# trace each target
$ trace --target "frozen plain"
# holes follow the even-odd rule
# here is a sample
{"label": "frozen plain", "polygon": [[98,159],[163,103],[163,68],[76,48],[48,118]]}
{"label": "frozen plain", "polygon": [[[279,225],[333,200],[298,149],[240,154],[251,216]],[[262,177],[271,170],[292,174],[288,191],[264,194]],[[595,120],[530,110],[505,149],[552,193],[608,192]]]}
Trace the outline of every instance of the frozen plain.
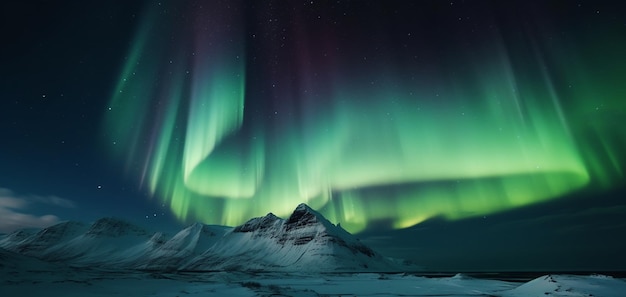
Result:
{"label": "frozen plain", "polygon": [[471,277],[460,274],[444,277],[432,277],[420,276],[407,273],[328,273],[251,272],[217,271],[198,272],[175,272],[101,269],[94,267],[71,267],[58,263],[52,263],[0,249],[0,296],[6,297],[19,296],[205,296],[490,296],[513,297],[551,296],[566,297],[611,297],[626,296],[626,280],[602,275],[545,275],[526,282]]}
{"label": "frozen plain", "polygon": [[550,275],[542,276],[528,282],[517,282],[467,277],[461,274],[450,277],[427,277],[408,274],[373,273],[315,274],[280,273],[206,272],[182,272],[172,273],[137,271],[110,271],[84,268],[76,269],[41,262],[34,259],[21,262],[19,265],[3,265],[0,270],[0,296],[490,296],[513,297],[531,296],[596,297],[611,297],[626,296],[626,280],[602,275],[579,276],[575,275]]}

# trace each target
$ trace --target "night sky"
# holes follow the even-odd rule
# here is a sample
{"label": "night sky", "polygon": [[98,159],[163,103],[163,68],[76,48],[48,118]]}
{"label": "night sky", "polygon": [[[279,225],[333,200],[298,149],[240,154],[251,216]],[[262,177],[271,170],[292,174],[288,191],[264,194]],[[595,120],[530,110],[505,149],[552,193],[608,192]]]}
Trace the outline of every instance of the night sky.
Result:
{"label": "night sky", "polygon": [[0,233],[26,227],[41,227],[65,220],[91,221],[104,216],[115,216],[156,228],[178,227],[195,221],[232,226],[271,212],[284,218],[303,201],[386,255],[409,259],[432,270],[626,270],[626,186],[624,173],[626,165],[626,8],[614,1],[44,1],[14,1],[1,9],[0,86]]}

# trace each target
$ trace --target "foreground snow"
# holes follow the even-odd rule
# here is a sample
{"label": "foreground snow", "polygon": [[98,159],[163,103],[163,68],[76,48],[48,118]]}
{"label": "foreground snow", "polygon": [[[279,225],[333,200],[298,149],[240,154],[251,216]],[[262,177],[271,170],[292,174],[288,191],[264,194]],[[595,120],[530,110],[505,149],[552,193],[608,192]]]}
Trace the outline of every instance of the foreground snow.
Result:
{"label": "foreground snow", "polygon": [[612,297],[623,296],[626,291],[626,284],[625,280],[604,276],[549,275],[541,277],[526,283],[521,283],[487,279],[477,279],[459,275],[452,277],[433,278],[403,274],[360,273],[347,274],[250,273],[238,272],[182,273],[162,273],[135,271],[108,271],[89,269],[74,269],[61,266],[55,267],[50,264],[33,259],[19,258],[8,259],[4,257],[0,266],[0,296],[495,296],[510,297],[557,296],[570,297],[579,296]]}
{"label": "foreground snow", "polygon": [[576,297],[581,296],[590,297],[594,296],[599,297],[615,297],[626,296],[626,282],[622,279],[616,279],[610,276],[598,275],[585,276],[569,275],[546,275],[533,280],[507,292],[502,296],[513,297],[536,296],[543,296]]}

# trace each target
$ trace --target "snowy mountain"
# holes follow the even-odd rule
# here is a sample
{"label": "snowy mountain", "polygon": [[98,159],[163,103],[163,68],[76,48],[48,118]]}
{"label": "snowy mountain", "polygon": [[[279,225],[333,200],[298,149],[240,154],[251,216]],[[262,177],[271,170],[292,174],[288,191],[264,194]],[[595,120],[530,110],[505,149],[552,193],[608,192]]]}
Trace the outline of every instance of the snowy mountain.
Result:
{"label": "snowy mountain", "polygon": [[14,252],[32,256],[41,257],[45,254],[48,249],[58,244],[61,244],[87,231],[87,227],[85,224],[77,222],[63,222],[53,226],[36,231],[31,229],[19,230],[9,234],[2,240],[0,240],[0,246],[8,249]]}
{"label": "snowy mountain", "polygon": [[410,269],[406,267],[400,267],[363,244],[342,228],[331,223],[320,214],[306,205],[301,203],[288,219],[282,219],[270,213],[264,217],[254,218],[237,227],[213,226],[196,223],[182,230],[170,238],[162,233],[153,233],[122,220],[111,218],[100,219],[90,225],[76,222],[65,222],[38,231],[24,230],[11,233],[0,239],[0,247],[12,252],[34,257],[45,261],[67,263],[73,266],[97,267],[119,269],[176,270],[203,271],[214,270],[261,271],[393,271]]}
{"label": "snowy mountain", "polygon": [[285,271],[330,271],[393,270],[398,268],[368,247],[361,243],[345,230],[331,223],[320,214],[306,205],[301,203],[286,221],[270,213],[266,217],[254,218],[226,233],[222,239],[201,255],[193,259],[181,268],[187,270],[256,270]]}
{"label": "snowy mountain", "polygon": [[44,260],[54,262],[66,262],[76,266],[127,266],[131,261],[143,256],[151,247],[151,234],[145,230],[122,220],[111,218],[102,218],[89,225],[77,222],[65,222],[43,229],[36,233],[26,237],[18,231],[8,235],[5,239],[0,240],[0,247],[18,253],[35,257]]}

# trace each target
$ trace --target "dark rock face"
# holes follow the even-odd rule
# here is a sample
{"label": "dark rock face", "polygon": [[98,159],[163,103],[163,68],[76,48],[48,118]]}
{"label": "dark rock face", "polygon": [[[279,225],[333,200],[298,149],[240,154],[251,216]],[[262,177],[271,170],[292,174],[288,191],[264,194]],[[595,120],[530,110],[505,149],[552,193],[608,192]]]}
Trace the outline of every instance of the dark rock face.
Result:
{"label": "dark rock face", "polygon": [[304,236],[300,236],[292,238],[290,239],[293,239],[293,244],[296,245],[303,245],[308,243],[316,238],[316,236],[314,235],[302,235]]}
{"label": "dark rock face", "polygon": [[284,230],[283,236],[278,241],[282,243],[289,241],[294,245],[304,245],[312,241],[316,240],[322,243],[332,243],[334,236],[330,234],[328,228],[336,228],[331,224],[324,224],[325,218],[313,210],[305,204],[300,204],[294,211],[290,217],[286,220],[283,226]]}
{"label": "dark rock face", "polygon": [[319,222],[317,217],[308,206],[302,204],[298,206],[298,207],[287,220],[285,223],[285,228],[287,232],[293,229],[297,229],[305,226],[319,223]]}
{"label": "dark rock face", "polygon": [[[286,231],[302,229],[298,231],[293,243],[295,245],[305,244],[316,239],[337,245],[348,249],[354,254],[363,254],[369,257],[375,257],[376,253],[370,248],[356,240],[352,242],[347,242],[337,233],[343,233],[348,234],[341,227],[330,224],[325,218],[305,204],[300,204],[286,222],[285,227]],[[323,225],[324,227],[322,232],[313,233],[307,232],[306,228],[313,225]]]}

